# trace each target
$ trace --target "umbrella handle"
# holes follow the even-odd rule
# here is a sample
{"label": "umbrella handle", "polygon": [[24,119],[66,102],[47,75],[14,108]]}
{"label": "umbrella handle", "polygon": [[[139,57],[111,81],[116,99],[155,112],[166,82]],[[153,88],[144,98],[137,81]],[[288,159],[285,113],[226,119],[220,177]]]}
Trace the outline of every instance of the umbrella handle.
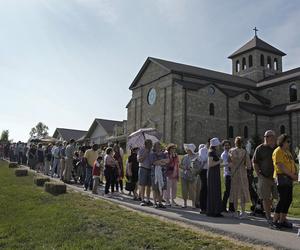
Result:
{"label": "umbrella handle", "polygon": [[145,142],[146,138],[144,132],[142,132],[142,134]]}

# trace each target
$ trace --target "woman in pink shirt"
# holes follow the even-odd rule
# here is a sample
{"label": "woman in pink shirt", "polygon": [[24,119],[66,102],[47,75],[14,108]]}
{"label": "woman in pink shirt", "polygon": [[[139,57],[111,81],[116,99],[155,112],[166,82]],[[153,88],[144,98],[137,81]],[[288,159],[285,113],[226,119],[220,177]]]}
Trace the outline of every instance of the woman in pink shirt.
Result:
{"label": "woman in pink shirt", "polygon": [[[167,189],[165,193],[164,197],[166,201],[166,205],[168,206],[172,205],[173,206],[177,206],[176,202],[175,201],[177,190],[177,185],[179,177],[179,160],[178,156],[176,152],[176,148],[177,148],[175,144],[169,144],[167,147],[167,151],[166,153],[169,159],[170,160],[168,165],[167,166]],[[171,198],[171,203],[170,201]]]}

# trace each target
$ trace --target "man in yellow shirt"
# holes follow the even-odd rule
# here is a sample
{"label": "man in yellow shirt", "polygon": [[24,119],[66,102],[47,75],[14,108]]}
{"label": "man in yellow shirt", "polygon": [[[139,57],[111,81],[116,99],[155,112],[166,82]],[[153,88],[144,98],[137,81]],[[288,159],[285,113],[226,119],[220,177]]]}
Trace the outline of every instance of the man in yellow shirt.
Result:
{"label": "man in yellow shirt", "polygon": [[293,198],[293,181],[297,181],[298,178],[297,173],[297,169],[293,158],[290,152],[290,138],[286,134],[282,134],[282,135],[278,137],[278,146],[274,151],[272,156],[274,167],[274,176],[277,180],[277,187],[279,195],[279,200],[276,207],[272,227],[278,229],[282,227],[291,228],[293,227],[292,223],[288,222],[286,218],[289,208]]}
{"label": "man in yellow shirt", "polygon": [[94,163],[97,159],[98,155],[98,146],[97,144],[93,144],[92,148],[87,150],[84,155],[84,157],[86,164],[86,173],[85,182],[84,186],[85,186],[84,190],[87,191],[88,187],[91,191],[92,190],[93,182],[92,175],[92,171]]}

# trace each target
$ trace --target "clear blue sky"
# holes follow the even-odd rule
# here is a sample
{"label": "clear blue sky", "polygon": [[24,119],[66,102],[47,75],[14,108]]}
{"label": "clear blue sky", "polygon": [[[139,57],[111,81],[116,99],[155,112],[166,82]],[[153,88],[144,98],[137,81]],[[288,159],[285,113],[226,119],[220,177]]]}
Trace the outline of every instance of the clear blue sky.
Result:
{"label": "clear blue sky", "polygon": [[232,65],[226,57],[253,37],[253,27],[257,26],[259,30],[259,37],[288,54],[284,60],[284,70],[300,66],[300,2],[276,0],[254,1],[243,0],[237,1],[189,0],[46,0],[0,0],[0,103],[1,107],[0,130],[9,129],[11,140],[27,140],[30,129],[40,121],[48,125],[52,134],[56,127],[63,127],[87,130],[94,118],[119,119],[126,119],[127,115],[125,107],[132,96],[128,88],[137,73],[148,56],[161,58],[230,73]]}

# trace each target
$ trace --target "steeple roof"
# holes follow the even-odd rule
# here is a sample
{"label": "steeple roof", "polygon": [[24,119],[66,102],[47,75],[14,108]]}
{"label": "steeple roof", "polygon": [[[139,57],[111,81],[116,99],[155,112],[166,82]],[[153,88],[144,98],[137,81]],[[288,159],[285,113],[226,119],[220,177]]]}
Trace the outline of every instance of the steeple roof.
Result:
{"label": "steeple roof", "polygon": [[228,58],[232,59],[234,57],[251,50],[256,49],[257,49],[273,53],[281,56],[285,56],[286,54],[278,49],[272,46],[259,38],[257,37],[259,36],[254,36],[253,38],[239,49],[229,56]]}

